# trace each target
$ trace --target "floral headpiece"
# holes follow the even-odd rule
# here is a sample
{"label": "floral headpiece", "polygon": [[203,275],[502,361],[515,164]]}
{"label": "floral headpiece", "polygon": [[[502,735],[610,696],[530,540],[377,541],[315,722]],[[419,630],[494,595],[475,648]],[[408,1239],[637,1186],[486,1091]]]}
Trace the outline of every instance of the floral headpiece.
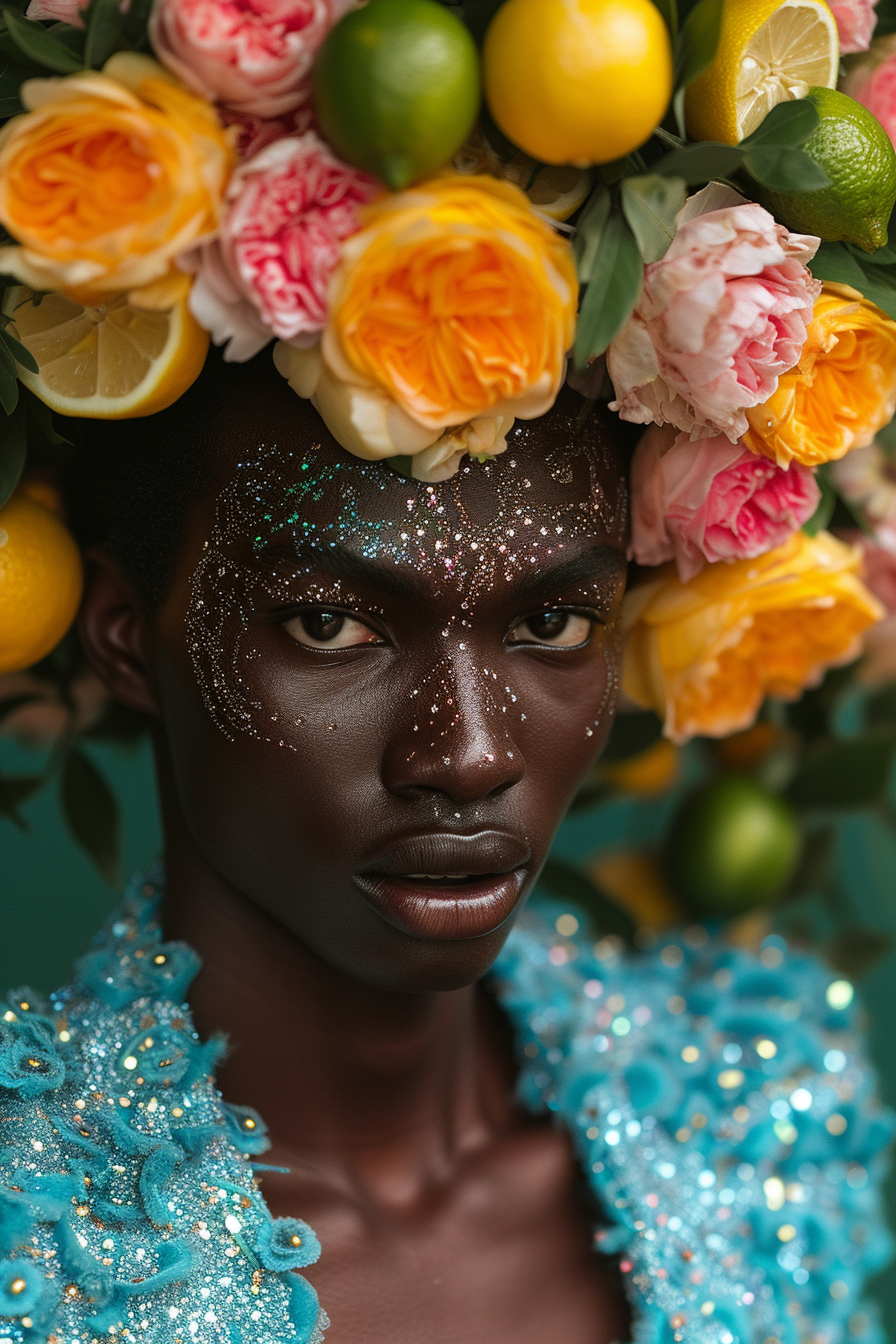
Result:
{"label": "floral headpiece", "polygon": [[874,519],[835,463],[872,443],[896,412],[896,254],[887,241],[896,192],[896,156],[886,126],[890,48],[843,67],[841,58],[896,28],[894,1],[746,0],[372,0],[88,0],[15,0],[3,9],[0,156],[0,269],[6,275],[0,348],[0,673],[29,666],[51,649],[71,622],[81,589],[73,546],[25,455],[54,436],[47,410],[102,419],[144,416],[173,403],[200,373],[210,339],[242,362],[272,343],[275,366],[348,451],[432,482],[450,477],[466,454],[484,460],[503,452],[512,423],[550,410],[564,380],[645,430],[634,454],[632,560],[661,569],[629,595],[625,687],[632,700],[658,711],[672,739],[729,733],[751,722],[766,694],[793,698],[828,666],[855,657],[862,634],[886,612],[859,577],[860,549],[822,530],[847,505],[866,530]]}

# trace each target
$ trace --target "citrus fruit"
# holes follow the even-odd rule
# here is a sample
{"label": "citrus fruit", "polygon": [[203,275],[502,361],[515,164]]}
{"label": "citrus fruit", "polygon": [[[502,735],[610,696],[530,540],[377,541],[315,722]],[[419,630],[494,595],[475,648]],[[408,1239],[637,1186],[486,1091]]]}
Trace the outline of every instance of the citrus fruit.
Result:
{"label": "citrus fruit", "polygon": [[687,799],[674,820],[666,853],[666,873],[673,891],[690,906],[705,913],[738,914],[754,906],[767,904],[780,893],[794,870],[801,840],[798,825],[788,805],[747,776],[731,775],[704,786]]}
{"label": "citrus fruit", "polygon": [[487,32],[483,48],[484,83],[489,109],[500,129],[527,154],[544,163],[587,166],[622,158],[644,142],[663,118],[671,96],[673,72],[671,45],[667,27],[652,0],[507,0],[497,12]]}
{"label": "citrus fruit", "polygon": [[592,175],[589,170],[569,165],[544,165],[521,152],[508,162],[502,161],[478,130],[453,157],[453,166],[458,173],[487,174],[513,183],[524,191],[537,211],[555,221],[565,221],[582,205],[589,195],[593,182]]}
{"label": "citrus fruit", "polygon": [[836,22],[824,0],[725,0],[718,49],[708,68],[688,86],[686,97],[687,132],[694,139],[736,144],[756,129],[770,110],[780,102],[803,97],[812,86],[834,87],[838,77],[839,49]]}
{"label": "citrus fruit", "polygon": [[889,219],[896,200],[896,151],[882,125],[867,109],[846,94],[827,88],[811,88],[806,97],[817,109],[821,123],[802,148],[825,172],[831,185],[813,192],[779,192],[757,187],[756,195],[780,221],[795,231],[816,235],[827,241],[847,241],[871,253],[887,244]]}
{"label": "citrus fruit", "polygon": [[74,540],[62,521],[51,511],[18,490],[0,511],[0,675],[29,667],[49,653],[67,632],[76,614],[82,592],[82,570],[79,552]]}
{"label": "citrus fruit", "polygon": [[19,366],[19,379],[53,410],[69,416],[116,419],[150,415],[174,403],[201,372],[210,339],[189,311],[185,301],[166,311],[138,309],[121,296],[106,304],[84,307],[56,292],[44,295],[36,305],[27,287],[8,289],[3,311],[12,318],[7,330],[31,352],[40,368],[37,375]]}
{"label": "citrus fruit", "polygon": [[349,162],[376,175],[394,190],[401,189],[444,165],[464,142],[478,115],[481,95],[478,51],[469,32],[461,20],[436,0],[371,0],[365,7],[349,13],[331,30],[315,62],[314,101],[321,128],[338,153]]}

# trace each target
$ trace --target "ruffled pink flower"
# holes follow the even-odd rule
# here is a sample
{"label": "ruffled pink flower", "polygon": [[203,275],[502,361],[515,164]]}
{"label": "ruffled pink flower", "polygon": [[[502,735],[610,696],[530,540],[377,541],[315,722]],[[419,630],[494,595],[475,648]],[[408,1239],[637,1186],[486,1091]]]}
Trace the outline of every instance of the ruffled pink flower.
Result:
{"label": "ruffled pink flower", "polygon": [[687,583],[706,563],[754,558],[782,544],[814,514],[821,496],[812,471],[794,462],[787,470],[731,441],[724,435],[695,442],[670,427],[652,427],[641,437],[632,462],[632,537],[629,556],[643,565],[659,565],[675,559],[681,580]]}
{"label": "ruffled pink flower", "polygon": [[663,259],[646,267],[643,290],[630,320],[608,350],[608,367],[618,398],[611,406],[623,419],[643,424],[672,424],[695,439],[725,434],[734,443],[748,430],[744,409],[764,403],[776,389],[779,377],[798,362],[820,285],[805,267],[819,246],[819,239],[791,233],[762,208],[726,192],[727,198],[743,202],[699,214],[700,198],[711,201],[718,188],[709,188],[686,207],[672,243]]}
{"label": "ruffled pink flower", "polygon": [[896,33],[874,42],[867,56],[852,69],[841,85],[843,91],[866,107],[881,123],[892,141],[896,144]]}
{"label": "ruffled pink flower", "polygon": [[276,118],[307,100],[309,88],[308,78],[315,55],[330,28],[347,8],[346,0],[155,0],[149,24],[149,40],[158,59],[193,90],[211,100],[260,117]]}
{"label": "ruffled pink flower", "polygon": [[871,42],[877,20],[875,12],[877,0],[830,0],[829,5],[837,25],[841,55],[863,52],[867,50]]}
{"label": "ruffled pink flower", "polygon": [[240,160],[248,159],[275,141],[289,135],[302,135],[311,128],[314,121],[314,112],[309,103],[279,118],[269,119],[223,107],[218,108],[221,121],[226,127],[237,126],[235,147]]}
{"label": "ruffled pink flower", "polygon": [[78,27],[83,27],[82,11],[87,7],[89,0],[31,0],[24,14],[28,19],[61,22]]}
{"label": "ruffled pink flower", "polygon": [[190,297],[190,306],[198,321],[211,332],[215,344],[227,344],[225,358],[238,363],[250,358],[274,336],[294,345],[310,345],[324,327],[327,313],[326,295],[330,278],[341,257],[341,242],[360,228],[358,209],[382,190],[373,178],[341,162],[313,131],[302,136],[280,138],[239,166],[228,187],[225,212],[217,239],[183,260],[184,268],[198,272]]}

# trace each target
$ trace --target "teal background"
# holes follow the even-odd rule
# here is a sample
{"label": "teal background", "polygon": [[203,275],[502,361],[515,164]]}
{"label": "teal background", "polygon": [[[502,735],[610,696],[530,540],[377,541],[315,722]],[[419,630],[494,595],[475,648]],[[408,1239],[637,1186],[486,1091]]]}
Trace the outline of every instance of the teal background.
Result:
{"label": "teal background", "polygon": [[[117,899],[64,830],[53,789],[38,795],[22,808],[30,828],[25,834],[0,817],[0,986],[27,985],[45,992],[67,980],[71,963]],[[896,843],[874,818],[858,814],[841,822],[837,857],[844,893],[858,924],[888,931],[896,937]],[[149,746],[143,743],[132,749],[92,746],[86,749],[109,780],[123,807],[125,874],[147,866],[160,850],[160,832]],[[648,803],[622,799],[567,819],[554,846],[558,855],[575,861],[604,848],[643,844],[659,835],[674,799]],[[881,1091],[888,1104],[896,1108],[896,1050],[893,1031],[896,1012],[896,951],[860,980],[860,994],[869,1014],[869,1049],[880,1073]],[[0,741],[0,769],[9,774],[29,772],[39,767],[41,757],[9,740]],[[896,1344],[896,1268],[889,1269],[874,1288],[883,1306],[890,1340]],[[892,1223],[896,1227],[896,1183],[891,1179],[888,1192]]]}

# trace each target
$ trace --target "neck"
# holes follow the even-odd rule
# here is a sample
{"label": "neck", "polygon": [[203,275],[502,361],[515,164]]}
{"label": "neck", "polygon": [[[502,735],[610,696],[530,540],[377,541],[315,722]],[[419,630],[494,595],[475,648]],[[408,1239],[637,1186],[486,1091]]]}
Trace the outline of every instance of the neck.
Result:
{"label": "neck", "polygon": [[452,1169],[511,1122],[512,1054],[506,1024],[490,998],[476,985],[446,992],[402,994],[370,988],[333,969],[291,933],[217,874],[195,847],[177,805],[164,804],[166,855],[165,938],[187,941],[202,956],[202,969],[191,990],[190,1003],[198,1033],[225,1032],[231,1048],[216,1078],[226,1100],[256,1107],[269,1127],[273,1150],[263,1160],[305,1170],[319,1180],[366,1189],[370,1195],[389,1203],[411,1203],[428,1186],[450,1178]]}

